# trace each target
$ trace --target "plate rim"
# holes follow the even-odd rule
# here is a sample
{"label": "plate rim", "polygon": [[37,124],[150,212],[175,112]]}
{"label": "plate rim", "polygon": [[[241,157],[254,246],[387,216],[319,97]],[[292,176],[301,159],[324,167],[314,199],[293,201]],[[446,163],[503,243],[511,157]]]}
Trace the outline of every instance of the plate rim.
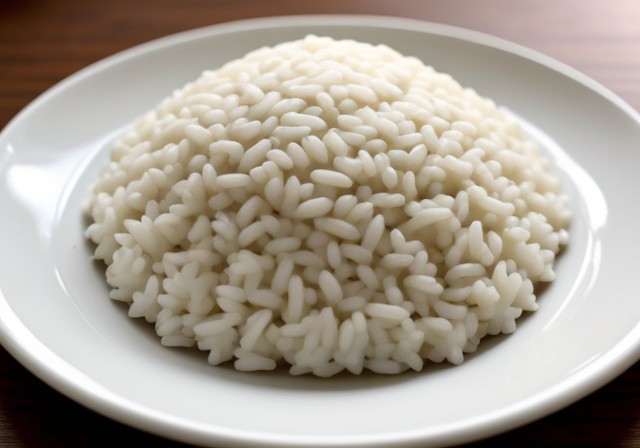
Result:
{"label": "plate rim", "polygon": [[[214,437],[211,424],[198,424],[176,416],[171,416],[139,404],[108,390],[75,368],[52,351],[23,324],[0,288],[0,342],[10,354],[38,378],[64,395],[100,414],[135,428],[171,439],[195,443],[241,444],[248,443],[263,446],[289,446],[302,444],[306,446],[335,446],[347,443],[351,446],[389,446],[399,444],[426,443],[424,431],[403,431],[398,434],[389,432],[387,437],[352,436],[323,439],[314,443],[306,437],[231,430],[222,427],[217,428]],[[321,26],[350,25],[416,31],[480,44],[540,64],[586,87],[622,111],[640,127],[640,114],[624,100],[603,85],[568,65],[532,49],[486,33],[451,25],[401,17],[355,14],[310,14],[253,18],[220,23],[175,33],[133,46],[90,64],[60,81],[40,94],[12,118],[0,132],[0,141],[10,134],[13,127],[50,98],[79,82],[114,65],[124,63],[150,51],[160,51],[172,46],[235,31],[306,25],[311,21],[322,20]],[[447,431],[435,435],[431,434],[428,441],[434,443],[462,443],[498,434],[540,418],[571,404],[611,381],[640,359],[640,324],[637,324],[608,352],[580,372],[583,379],[566,384],[568,379],[507,409],[508,413],[498,411],[479,417],[453,435]],[[501,421],[500,426],[490,424],[499,417]]]}

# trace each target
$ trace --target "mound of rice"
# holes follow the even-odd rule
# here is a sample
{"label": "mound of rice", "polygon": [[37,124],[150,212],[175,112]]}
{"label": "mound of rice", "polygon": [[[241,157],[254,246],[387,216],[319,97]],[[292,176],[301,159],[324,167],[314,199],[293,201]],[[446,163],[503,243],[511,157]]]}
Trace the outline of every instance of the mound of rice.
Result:
{"label": "mound of rice", "polygon": [[388,47],[310,36],[302,40],[260,49],[215,71],[207,71],[137,121],[113,146],[111,162],[94,186],[88,208],[93,221],[85,233],[96,245],[95,258],[104,260],[111,298],[128,303],[129,316],[153,322],[163,345],[192,347],[207,351],[209,364],[232,362],[238,371],[267,370],[288,364],[291,374],[313,373],[324,378],[345,370],[359,375],[364,369],[386,374],[422,369],[425,361],[461,364],[465,353],[474,352],[483,336],[513,332],[522,312],[537,310],[535,285],[554,280],[553,259],[567,241],[570,214],[559,184],[535,144],[524,137],[516,122],[487,100],[414,58],[403,56]]}

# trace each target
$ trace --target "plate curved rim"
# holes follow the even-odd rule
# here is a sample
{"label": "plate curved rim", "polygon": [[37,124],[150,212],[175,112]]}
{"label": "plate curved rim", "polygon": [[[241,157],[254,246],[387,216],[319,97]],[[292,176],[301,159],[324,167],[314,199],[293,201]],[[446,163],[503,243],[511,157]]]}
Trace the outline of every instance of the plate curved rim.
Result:
{"label": "plate curved rim", "polygon": [[[22,322],[0,289],[0,343],[25,367],[50,386],[85,406],[112,419],[143,430],[173,439],[195,443],[217,443],[234,445],[248,443],[264,446],[302,445],[309,446],[324,446],[342,444],[369,446],[403,443],[460,443],[491,436],[527,423],[556,411],[598,389],[622,373],[640,358],[640,322],[614,348],[579,372],[579,378],[572,377],[541,393],[511,407],[478,417],[463,427],[442,428],[439,433],[427,433],[424,429],[391,434],[381,438],[379,434],[373,439],[367,436],[347,438],[341,436],[315,441],[300,436],[251,433],[196,423],[159,412],[109,391],[58,356],[33,334]],[[584,86],[620,109],[640,127],[640,114],[617,95],[601,84],[566,64],[527,47],[484,33],[455,26],[407,18],[355,14],[351,15],[294,15],[246,19],[212,25],[181,32],[149,41],[109,56],[82,69],[59,82],[38,96],[15,116],[0,133],[0,141],[9,134],[14,126],[42,104],[75,83],[107,68],[138,57],[143,54],[194,40],[231,32],[280,27],[308,25],[310,20],[323,20],[322,26],[351,25],[415,31],[468,41],[499,50],[538,63]]]}

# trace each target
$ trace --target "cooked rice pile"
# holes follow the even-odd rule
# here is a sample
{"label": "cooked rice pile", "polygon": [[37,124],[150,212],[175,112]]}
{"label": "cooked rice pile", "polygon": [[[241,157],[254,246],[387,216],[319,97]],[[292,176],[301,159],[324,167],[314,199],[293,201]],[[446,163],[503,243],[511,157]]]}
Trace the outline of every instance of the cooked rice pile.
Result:
{"label": "cooked rice pile", "polygon": [[204,75],[175,93],[142,118],[115,143],[110,164],[93,188],[89,209],[93,222],[85,234],[97,245],[95,256],[109,265],[106,272],[112,298],[130,304],[129,315],[153,322],[164,346],[194,346],[209,352],[208,362],[215,365],[233,360],[236,370],[268,370],[287,363],[292,374],[333,375],[345,369],[357,375],[365,369],[386,374],[422,369],[425,361],[460,364],[486,334],[512,333],[522,312],[536,310],[535,284],[554,280],[553,260],[568,238],[569,211],[559,183],[534,143],[526,139],[513,119],[500,112],[493,103],[419,61],[382,46],[310,36],[303,40],[261,49]]}

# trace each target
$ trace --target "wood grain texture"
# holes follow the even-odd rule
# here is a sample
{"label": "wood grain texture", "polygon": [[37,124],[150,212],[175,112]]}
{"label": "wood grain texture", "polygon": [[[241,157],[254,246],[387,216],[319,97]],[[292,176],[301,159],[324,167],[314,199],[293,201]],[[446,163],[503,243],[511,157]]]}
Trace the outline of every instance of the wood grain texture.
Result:
{"label": "wood grain texture", "polygon": [[[243,18],[310,13],[348,13],[401,16],[455,25],[495,35],[534,49],[568,64],[606,86],[640,111],[640,3],[636,0],[538,0],[444,0],[324,0],[317,2],[278,0],[141,0],[135,1],[113,0],[3,0],[0,4],[0,127],[4,127],[23,107],[51,86],[89,64],[137,44],[180,31]],[[82,407],[52,389],[36,378],[0,347],[0,447],[16,448],[101,446],[127,442],[131,445],[175,448],[186,446],[153,436],[114,422]],[[619,447],[640,446],[640,367],[639,363],[609,384],[581,401],[536,422],[470,446],[488,447],[503,443],[513,446],[572,445]]]}

